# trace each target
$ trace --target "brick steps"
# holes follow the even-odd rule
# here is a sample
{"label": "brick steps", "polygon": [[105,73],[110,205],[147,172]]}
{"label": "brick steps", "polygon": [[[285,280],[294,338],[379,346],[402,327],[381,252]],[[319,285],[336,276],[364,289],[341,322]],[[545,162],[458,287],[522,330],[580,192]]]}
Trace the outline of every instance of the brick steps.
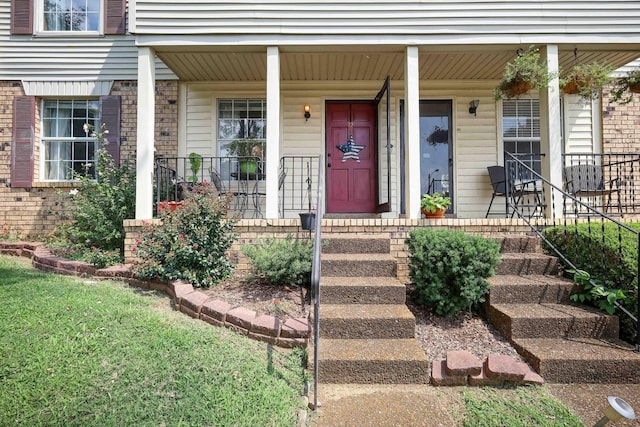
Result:
{"label": "brick steps", "polygon": [[497,275],[487,279],[490,285],[491,291],[489,297],[490,303],[551,303],[568,302],[572,290],[575,286],[573,282],[567,280],[557,276],[533,275],[522,276],[514,275]]}
{"label": "brick steps", "polygon": [[513,344],[516,349],[546,381],[557,383],[596,383],[609,384],[640,383],[640,354],[634,353],[632,346],[615,339],[575,338],[570,339],[550,338],[520,338],[513,340]]}
{"label": "brick steps", "polygon": [[349,304],[335,305],[321,304],[320,330],[320,338],[363,338],[368,339],[415,338],[415,318],[408,308],[402,304],[381,304],[377,305],[369,304]]}
{"label": "brick steps", "polygon": [[389,254],[370,253],[364,254],[355,254],[351,253],[347,254],[335,253],[325,254],[323,253],[321,257],[322,276],[368,277],[390,277],[395,278],[397,270],[397,261]]}
{"label": "brick steps", "polygon": [[383,384],[425,384],[429,382],[429,364],[424,352],[419,346],[414,337],[406,339],[323,339],[320,343],[318,359],[319,380],[323,383]]}
{"label": "brick steps", "polygon": [[396,279],[397,264],[390,254],[390,241],[375,235],[366,234],[347,237],[323,236],[323,240],[327,241],[321,256],[322,270],[320,304],[320,336],[318,360],[319,381],[323,383],[356,384],[425,384],[429,382],[429,361],[415,339],[415,318],[406,306],[406,287]]}
{"label": "brick steps", "polygon": [[569,298],[575,283],[559,276],[560,266],[556,258],[541,254],[535,238],[500,236],[502,262],[495,277],[489,278],[490,290],[485,307],[489,321],[509,340],[518,352],[548,383],[640,383],[640,355],[633,352],[633,347],[618,340],[619,320],[617,316],[610,316],[592,307],[574,305]]}
{"label": "brick steps", "polygon": [[406,300],[406,286],[396,279],[388,277],[323,277],[322,284],[322,304],[404,304]]}
{"label": "brick steps", "polygon": [[520,337],[531,338],[589,337],[606,338],[617,338],[619,334],[619,324],[618,317],[607,315],[595,309],[561,304],[543,303],[539,304],[531,303],[529,304],[492,304],[489,309],[491,311],[489,315],[497,329],[507,338],[511,339]]}

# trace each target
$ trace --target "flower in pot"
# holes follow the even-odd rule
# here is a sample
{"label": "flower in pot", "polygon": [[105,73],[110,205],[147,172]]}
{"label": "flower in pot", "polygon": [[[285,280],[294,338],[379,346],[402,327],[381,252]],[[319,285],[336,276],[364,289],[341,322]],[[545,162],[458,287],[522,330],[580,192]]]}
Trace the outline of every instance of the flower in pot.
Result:
{"label": "flower in pot", "polygon": [[431,218],[435,217],[440,218],[444,217],[444,213],[451,204],[451,200],[448,196],[447,198],[444,193],[436,192],[432,194],[423,194],[420,205],[423,213],[426,217]]}
{"label": "flower in pot", "polygon": [[247,138],[243,139],[237,139],[228,144],[227,149],[229,155],[238,157],[239,167],[241,173],[256,173],[257,169],[257,160],[262,157],[262,142],[254,138]]}
{"label": "flower in pot", "polygon": [[549,82],[553,76],[549,72],[546,63],[541,60],[539,50],[535,46],[531,46],[526,50],[519,49],[517,57],[506,64],[500,85],[494,89],[494,95],[496,100],[504,98],[513,98],[527,93],[533,89],[543,89],[548,87]]}
{"label": "flower in pot", "polygon": [[199,153],[192,152],[189,155],[190,170],[191,168],[192,176],[188,178],[190,182],[195,183],[198,181],[198,173],[199,173],[202,161],[202,157]]}
{"label": "flower in pot", "polygon": [[610,103],[616,102],[620,104],[626,104],[632,101],[633,93],[640,93],[640,68],[627,73],[627,75],[616,80],[611,91]]}
{"label": "flower in pot", "polygon": [[567,74],[564,78],[560,79],[560,84],[565,94],[578,94],[582,99],[589,100],[597,98],[603,86],[611,81],[611,74],[614,70],[613,66],[607,63],[595,62],[575,65]]}

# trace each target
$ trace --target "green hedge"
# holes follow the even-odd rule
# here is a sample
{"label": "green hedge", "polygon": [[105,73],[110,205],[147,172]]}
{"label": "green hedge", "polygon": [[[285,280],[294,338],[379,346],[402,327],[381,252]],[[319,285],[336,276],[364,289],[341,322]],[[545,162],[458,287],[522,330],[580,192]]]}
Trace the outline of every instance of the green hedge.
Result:
{"label": "green hedge", "polygon": [[[625,308],[637,316],[638,270],[638,236],[634,233],[623,228],[613,223],[598,223],[594,222],[547,228],[543,232],[545,237],[579,269],[586,271],[595,279],[604,283],[606,287],[621,289],[627,297],[622,303]],[[636,332],[632,322],[626,315],[620,314],[621,338],[630,341],[635,337]],[[629,223],[625,225],[640,231],[640,223]],[[552,255],[556,255],[547,245],[543,245],[544,250]]]}
{"label": "green hedge", "polygon": [[485,278],[493,275],[500,259],[499,246],[495,241],[453,230],[424,228],[412,231],[406,241],[410,253],[409,274],[416,286],[418,303],[432,308],[437,315],[450,316],[464,310],[469,310],[479,303],[484,302],[489,286]]}

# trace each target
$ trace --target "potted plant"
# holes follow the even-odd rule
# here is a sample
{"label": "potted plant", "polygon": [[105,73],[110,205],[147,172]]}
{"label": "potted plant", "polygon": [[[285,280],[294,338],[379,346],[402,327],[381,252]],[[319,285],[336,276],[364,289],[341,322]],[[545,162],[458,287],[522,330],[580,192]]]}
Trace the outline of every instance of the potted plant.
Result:
{"label": "potted plant", "polygon": [[547,87],[552,77],[549,72],[545,62],[541,60],[539,50],[535,46],[531,46],[526,50],[519,49],[516,58],[506,64],[500,85],[494,89],[494,95],[496,100],[504,98],[513,98],[527,93],[533,89],[543,89]]}
{"label": "potted plant", "polygon": [[244,174],[251,173],[256,173],[257,169],[257,160],[262,157],[262,142],[254,138],[245,138],[241,139],[237,139],[228,144],[227,149],[229,155],[238,157],[239,167],[239,172]]}
{"label": "potted plant", "polygon": [[198,173],[199,173],[202,161],[202,157],[199,153],[192,152],[189,155],[190,170],[191,168],[192,176],[188,178],[191,183],[196,183],[198,180]]}
{"label": "potted plant", "polygon": [[616,80],[612,89],[610,103],[616,102],[620,104],[626,104],[632,101],[633,93],[640,93],[640,69],[636,69],[627,73],[627,75]]}
{"label": "potted plant", "polygon": [[565,94],[578,94],[582,99],[589,100],[597,98],[603,86],[611,81],[611,74],[615,68],[610,64],[596,61],[591,63],[575,65],[567,74],[564,78],[560,79],[560,84]]}
{"label": "potted plant", "polygon": [[451,199],[445,196],[444,193],[436,192],[432,194],[423,194],[420,205],[423,213],[427,218],[443,218],[445,213],[447,209],[451,203]]}

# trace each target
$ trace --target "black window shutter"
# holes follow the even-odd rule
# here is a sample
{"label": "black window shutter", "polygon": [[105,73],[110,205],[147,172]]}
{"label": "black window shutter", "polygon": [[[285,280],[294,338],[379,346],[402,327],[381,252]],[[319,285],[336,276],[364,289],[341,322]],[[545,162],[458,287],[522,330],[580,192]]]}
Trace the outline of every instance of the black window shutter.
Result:
{"label": "black window shutter", "polygon": [[29,96],[18,96],[14,98],[13,119],[13,126],[11,164],[11,187],[16,188],[28,188],[32,186],[34,167],[34,146],[35,104],[35,97]]}
{"label": "black window shutter", "polygon": [[100,99],[100,123],[105,125],[105,126],[109,133],[105,135],[106,151],[111,155],[117,167],[120,165],[120,145],[121,141],[120,134],[120,96],[102,96]]}
{"label": "black window shutter", "polygon": [[125,21],[126,23],[125,12],[125,0],[105,0],[104,27],[105,34],[109,35],[118,34],[125,34],[126,29]]}
{"label": "black window shutter", "polygon": [[12,0],[11,5],[11,34],[25,35],[29,35],[33,34],[33,16],[34,12],[33,7],[33,0]]}

